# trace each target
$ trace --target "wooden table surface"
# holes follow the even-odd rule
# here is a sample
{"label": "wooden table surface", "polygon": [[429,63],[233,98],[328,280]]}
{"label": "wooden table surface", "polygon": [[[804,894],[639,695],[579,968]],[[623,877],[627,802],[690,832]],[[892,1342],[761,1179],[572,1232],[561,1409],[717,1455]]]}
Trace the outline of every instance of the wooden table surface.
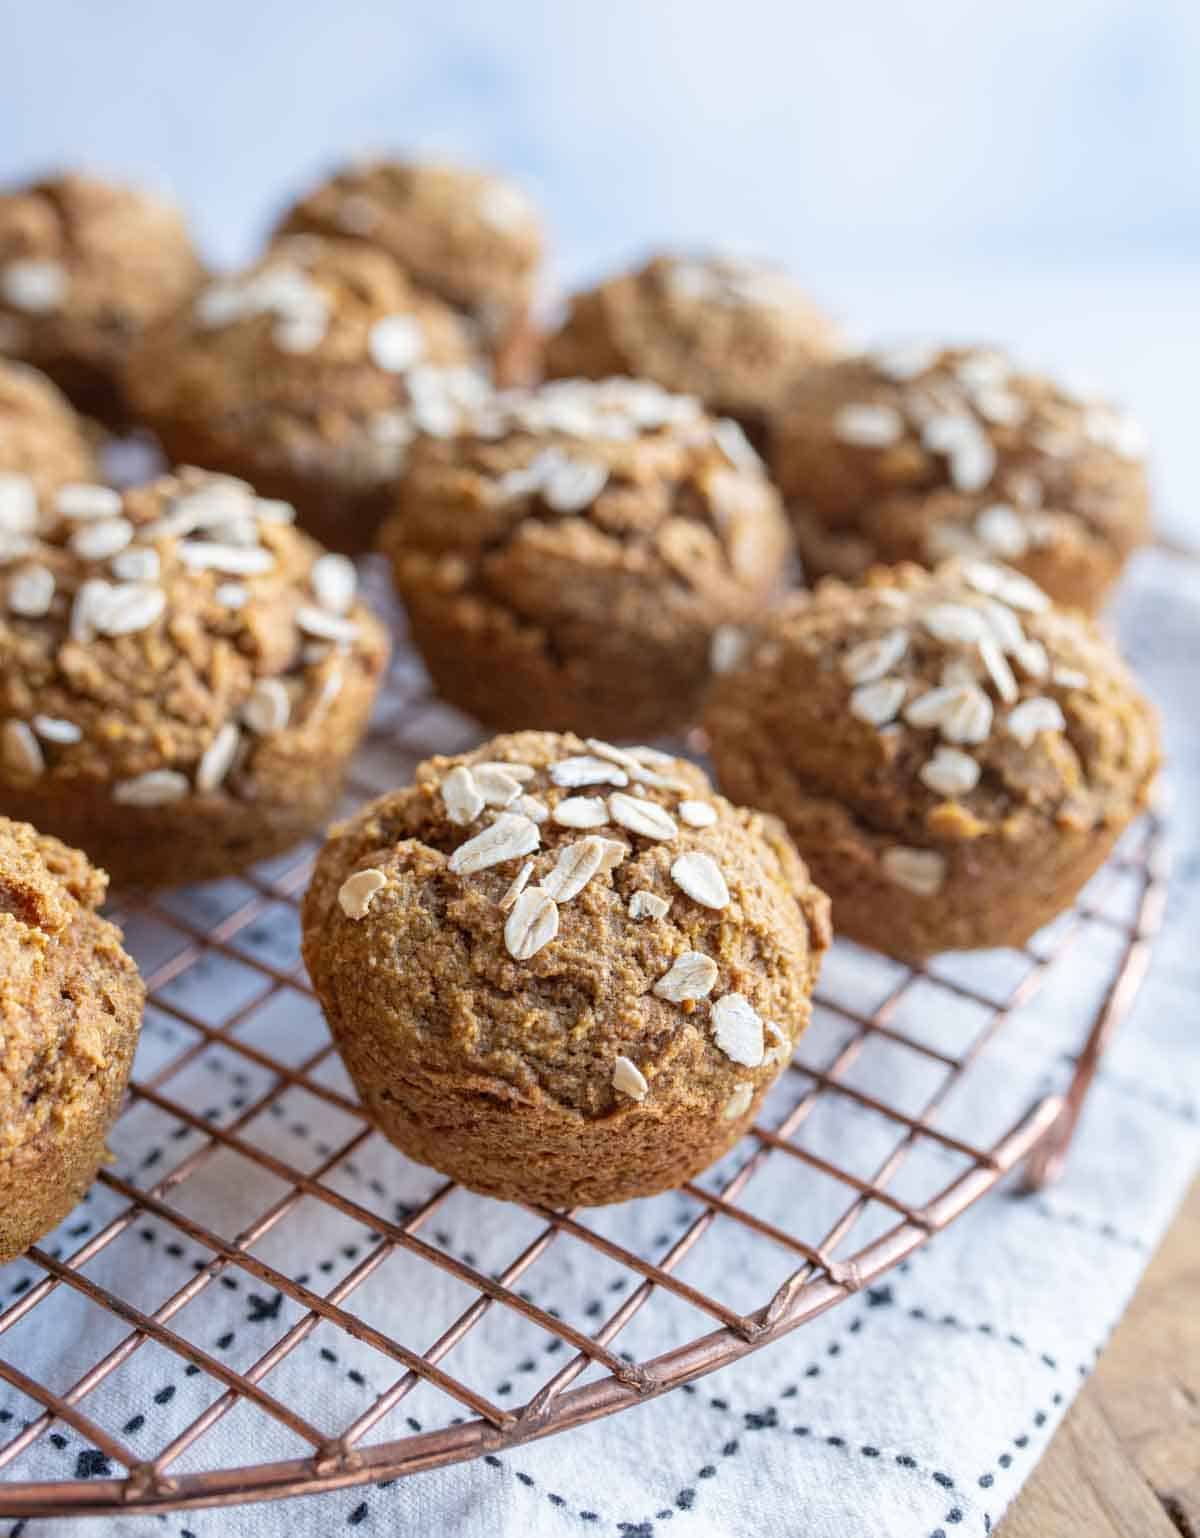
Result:
{"label": "wooden table surface", "polygon": [[1091,1378],[1069,1412],[1046,1453],[998,1530],[999,1538],[1200,1538],[1200,1180],[1195,1184]]}

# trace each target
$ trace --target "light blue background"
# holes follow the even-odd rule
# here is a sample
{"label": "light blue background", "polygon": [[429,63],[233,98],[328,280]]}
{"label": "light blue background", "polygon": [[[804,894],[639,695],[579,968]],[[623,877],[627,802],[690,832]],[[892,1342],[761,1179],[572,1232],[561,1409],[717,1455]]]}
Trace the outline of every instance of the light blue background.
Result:
{"label": "light blue background", "polygon": [[189,206],[209,255],[231,261],[249,253],[281,202],[349,150],[374,146],[439,150],[511,170],[544,203],[554,235],[554,278],[565,283],[628,259],[658,241],[720,243],[781,258],[865,337],[915,330],[1008,340],[1037,362],[1083,370],[1138,409],[1155,432],[1169,512],[1178,518],[1200,495],[1192,460],[1194,378],[1200,345],[1200,5],[1194,0],[805,0],[578,0],[336,5],[332,0],[215,0],[205,5],[9,0],[0,23],[0,182],[78,161],[164,185]]}

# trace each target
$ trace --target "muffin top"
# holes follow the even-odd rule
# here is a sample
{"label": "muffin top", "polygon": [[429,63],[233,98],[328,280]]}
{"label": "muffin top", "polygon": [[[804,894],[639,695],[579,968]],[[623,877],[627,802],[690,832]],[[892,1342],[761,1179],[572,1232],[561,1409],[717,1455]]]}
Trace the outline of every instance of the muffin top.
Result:
{"label": "muffin top", "polygon": [[537,212],[525,193],[511,181],[485,172],[442,163],[374,160],[350,164],[314,188],[283,216],[279,232],[358,237],[390,253],[414,280],[456,308],[468,311],[491,336],[501,329],[509,312],[528,306],[543,253],[543,233]]}
{"label": "muffin top", "polygon": [[315,752],[337,696],[353,670],[380,670],[387,649],[382,627],[355,598],[355,568],[343,557],[330,555],[290,525],[291,507],[259,499],[242,481],[186,469],[121,495],[99,485],[67,485],[44,510],[40,529],[9,549],[0,580],[0,779],[25,788],[52,777],[64,787],[109,784],[114,799],[134,805],[158,805],[190,794],[251,788],[255,769],[272,754]]}
{"label": "muffin top", "polygon": [[639,374],[672,390],[694,394],[713,409],[737,414],[759,412],[773,405],[797,370],[840,351],[839,334],[834,324],[782,271],[717,255],[662,255],[632,272],[621,274],[572,297],[565,324],[547,344],[547,372],[553,376]]}
{"label": "muffin top", "polygon": [[529,1106],[545,1098],[591,1119],[634,1101],[663,1106],[683,1095],[733,1116],[745,1111],[755,1069],[777,1069],[807,1018],[807,996],[829,935],[828,906],[777,821],[729,805],[693,765],[647,748],[622,749],[568,735],[526,732],[498,738],[467,756],[431,759],[418,767],[414,786],[385,795],[335,830],[320,857],[304,907],[305,957],[319,992],[342,1030],[368,1024],[402,1057],[413,1054],[423,1075],[471,1073],[479,1091]]}
{"label": "muffin top", "polygon": [[772,423],[772,469],[785,499],[807,508],[840,536],[864,532],[867,542],[840,571],[847,575],[871,561],[873,534],[929,563],[954,554],[1013,562],[1044,546],[1092,539],[1127,547],[1129,519],[1145,520],[1144,437],[1136,424],[1107,404],[1076,398],[1051,378],[1021,371],[1009,356],[995,347],[905,347],[836,360],[796,379]]}
{"label": "muffin top", "polygon": [[263,459],[302,469],[309,463],[334,461],[348,477],[384,478],[396,470],[415,431],[451,431],[460,408],[481,398],[488,388],[458,316],[436,298],[415,286],[387,253],[362,243],[305,235],[279,240],[255,266],[202,288],[195,301],[149,335],[130,360],[129,387],[135,403],[152,419],[199,424],[208,440],[244,452],[248,440]]}
{"label": "muffin top", "polygon": [[0,549],[8,535],[28,533],[37,523],[37,497],[46,496],[67,482],[93,480],[98,468],[82,423],[60,391],[46,377],[26,365],[0,360]]}
{"label": "muffin top", "polygon": [[90,1083],[120,1051],[120,1043],[139,1021],[144,991],[133,962],[120,945],[120,931],[95,913],[104,899],[108,879],[80,853],[24,824],[0,817],[0,1163],[44,1128],[71,1116],[76,1101],[86,1110]]}
{"label": "muffin top", "polygon": [[[535,390],[501,392],[468,416],[457,438],[417,440],[399,494],[399,513],[384,527],[383,542],[396,559],[401,580],[452,592],[472,587],[496,594],[520,592],[524,609],[552,608],[563,600],[562,565],[586,564],[595,577],[657,588],[674,601],[706,607],[726,605],[731,593],[771,587],[789,550],[786,524],[760,462],[735,423],[708,417],[694,399],[669,394],[645,380],[554,381]],[[611,623],[607,584],[590,591],[581,585],[568,596],[577,614]]]}
{"label": "muffin top", "polygon": [[994,833],[1013,840],[1034,837],[1049,824],[1077,831],[1125,821],[1144,796],[1159,760],[1155,715],[1116,653],[1094,625],[1076,612],[1059,610],[1023,575],[992,563],[969,559],[948,561],[931,573],[914,565],[873,570],[860,588],[828,578],[811,593],[795,595],[768,620],[740,667],[719,681],[711,703],[709,725],[724,754],[783,760],[803,793],[835,800],[870,826],[924,839],[963,841]]}
{"label": "muffin top", "polygon": [[0,349],[36,362],[66,354],[102,363],[114,362],[145,327],[180,303],[200,279],[201,268],[182,216],[173,205],[144,191],[70,173],[0,193]]}

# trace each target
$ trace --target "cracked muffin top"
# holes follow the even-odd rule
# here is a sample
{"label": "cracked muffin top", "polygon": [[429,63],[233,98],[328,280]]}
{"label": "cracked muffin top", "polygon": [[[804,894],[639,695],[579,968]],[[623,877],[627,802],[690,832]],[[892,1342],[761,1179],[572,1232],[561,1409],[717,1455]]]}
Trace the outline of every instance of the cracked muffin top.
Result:
{"label": "cracked muffin top", "polygon": [[0,192],[0,350],[56,372],[63,366],[78,362],[115,377],[131,344],[147,327],[181,303],[200,280],[201,268],[182,216],[172,204],[144,191],[71,173]]}
{"label": "cracked muffin top", "polygon": [[567,320],[547,344],[547,373],[557,377],[631,374],[651,379],[667,389],[698,396],[712,410],[736,416],[759,413],[774,405],[798,370],[841,351],[838,329],[786,274],[776,269],[716,254],[660,254],[635,271],[618,275],[570,298]]}
{"label": "cracked muffin top", "polygon": [[22,823],[0,817],[0,1165],[47,1128],[67,1126],[73,1118],[90,1119],[103,1077],[111,1063],[123,1057],[140,1020],[144,993],[134,963],[122,948],[120,931],[96,913],[104,898],[108,879],[80,853]]}
{"label": "cracked muffin top", "polygon": [[[457,438],[418,440],[399,494],[399,513],[383,528],[383,543],[396,562],[399,584],[449,593],[467,590],[527,617],[555,614],[568,602],[576,621],[612,622],[612,582],[659,589],[661,612],[694,610],[699,615],[775,586],[788,548],[787,528],[758,458],[734,422],[709,418],[693,398],[670,395],[647,381],[558,381],[534,390],[501,393],[470,415]],[[596,583],[563,589],[564,568],[587,567]]]}
{"label": "cracked muffin top", "polygon": [[1037,839],[1048,824],[1081,830],[1122,823],[1144,799],[1160,760],[1155,716],[1123,662],[1097,628],[1077,612],[1058,610],[1028,578],[994,563],[971,559],[946,562],[931,573],[912,565],[873,570],[858,588],[827,578],[811,594],[794,595],[764,625],[737,669],[717,683],[707,719],[722,777],[741,785],[747,766],[777,781],[764,800],[778,810],[790,800],[827,796],[873,827],[923,837],[971,840],[996,831],[1013,840]]}
{"label": "cracked muffin top", "polygon": [[436,297],[415,286],[387,253],[363,243],[300,235],[278,241],[252,268],[211,282],[190,304],[145,338],[130,360],[129,387],[135,404],[151,423],[195,433],[209,456],[228,451],[234,464],[246,461],[248,447],[260,462],[298,470],[334,468],[350,482],[372,483],[395,474],[416,431],[452,432],[460,410],[484,397],[488,385],[459,317]]}
{"label": "cracked muffin top", "polygon": [[54,491],[65,483],[95,480],[98,468],[82,422],[60,392],[46,376],[25,364],[0,360],[0,535],[23,532],[35,526],[37,499]]}
{"label": "cracked muffin top", "polygon": [[1057,601],[1092,608],[1132,548],[1147,535],[1148,503],[1143,434],[1134,422],[1104,402],[1076,397],[1051,378],[1023,371],[1000,349],[911,346],[842,359],[811,370],[793,384],[771,424],[772,473],[794,517],[802,555],[815,573],[858,577],[872,564],[914,560],[927,565],[955,555],[1001,560],[1033,576]]}
{"label": "cracked muffin top", "polygon": [[682,1102],[733,1118],[744,1113],[755,1087],[754,1070],[779,1071],[808,1018],[808,996],[821,954],[829,942],[828,907],[776,820],[735,807],[716,794],[697,767],[648,748],[620,749],[594,739],[528,732],[498,738],[470,754],[426,761],[412,786],[386,795],[334,830],[320,857],[304,904],[305,960],[336,1032],[363,1031],[375,1041],[382,1072],[390,1053],[399,1077],[412,1073],[515,1103],[554,1102],[587,1118],[603,1117],[633,1099],[668,1113]]}
{"label": "cracked muffin top", "polygon": [[0,781],[27,787],[54,779],[68,794],[73,785],[110,781],[114,798],[138,805],[160,804],[252,774],[261,754],[315,751],[339,691],[377,673],[387,649],[382,627],[356,598],[354,566],[342,556],[331,556],[291,525],[288,505],[258,498],[244,482],[186,469],[121,494],[103,485],[68,484],[44,507],[36,530],[6,535],[0,577]]}
{"label": "cracked muffin top", "polygon": [[544,244],[540,219],[529,197],[510,180],[478,170],[441,163],[388,160],[359,161],[342,169],[307,193],[281,220],[279,232],[360,238],[385,250],[398,261],[412,279],[455,308],[468,312],[489,338],[498,335],[512,312],[524,311],[531,302]]}

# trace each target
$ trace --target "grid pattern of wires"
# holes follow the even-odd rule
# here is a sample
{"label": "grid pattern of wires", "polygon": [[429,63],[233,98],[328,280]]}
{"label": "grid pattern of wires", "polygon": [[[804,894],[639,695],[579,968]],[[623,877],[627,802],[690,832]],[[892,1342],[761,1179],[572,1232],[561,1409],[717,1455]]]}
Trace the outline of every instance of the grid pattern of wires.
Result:
{"label": "grid pattern of wires", "polygon": [[[440,1180],[404,1209],[385,1179],[360,1190],[337,1177],[371,1146],[403,1166],[364,1119],[319,1029],[299,1056],[256,1040],[255,1021],[315,1003],[296,957],[249,944],[266,916],[293,939],[313,849],[244,876],[215,922],[167,895],[120,895],[114,906],[134,946],[148,922],[159,939],[142,961],[155,1018],[172,1025],[174,1048],[148,1072],[138,1063],[125,1118],[144,1107],[160,1114],[186,1152],[167,1171],[125,1172],[120,1158],[98,1178],[113,1215],[80,1243],[36,1246],[24,1260],[34,1274],[0,1313],[0,1383],[32,1403],[31,1416],[0,1444],[0,1511],[13,1516],[167,1510],[289,1495],[388,1478],[502,1449],[636,1404],[766,1345],[859,1289],[907,1256],[1024,1161],[1035,1183],[1055,1173],[1106,1042],[1129,1007],[1145,968],[1166,890],[1161,826],[1148,817],[1072,911],[1021,953],[1003,953],[1003,981],[991,967],[904,968],[838,942],[819,993],[817,1022],[750,1133],[727,1160],[673,1197],[686,1211],[675,1232],[637,1243],[613,1234],[602,1213],[504,1208]],[[1079,994],[1065,1063],[1047,1055],[1044,1084],[1003,1107],[1004,1125],[983,1139],[946,1117],[953,1095],[1056,977],[1082,935],[1098,927],[1112,942],[1091,990],[1067,989],[1054,1005]],[[430,696],[419,666],[402,652],[377,722],[355,766],[350,802],[399,782],[417,757],[466,746],[470,728]],[[93,1406],[104,1383],[147,1347],[159,1349],[211,1390],[206,1405],[146,1455]],[[331,1429],[320,1426],[320,1394],[280,1389],[280,1366],[321,1331],[367,1350],[383,1375],[367,1406]],[[410,1290],[432,1271],[460,1285],[465,1301],[427,1345],[407,1344],[356,1306],[382,1269],[403,1262]],[[149,1219],[169,1229],[201,1255],[183,1281],[155,1306],[135,1301],[97,1274],[97,1261]],[[234,1277],[288,1300],[268,1348],[236,1367],[181,1324],[207,1308]],[[64,1299],[84,1300],[116,1326],[113,1344],[70,1381],[53,1386],[21,1368],[20,1325],[53,1331]],[[303,1205],[367,1231],[365,1250],[332,1286],[263,1256],[264,1243]],[[620,1301],[573,1321],[520,1286],[556,1247],[573,1242],[623,1278]],[[497,1343],[519,1328],[546,1341],[543,1374],[515,1409],[455,1370],[460,1347],[488,1324]],[[780,1278],[771,1295],[743,1300],[688,1278],[691,1260],[752,1242],[778,1252]],[[304,1160],[284,1157],[255,1132],[297,1090],[336,1115],[345,1135]],[[209,1453],[213,1430],[235,1410],[267,1418],[303,1445],[299,1456],[235,1467]],[[438,1218],[452,1202],[511,1216],[515,1252],[494,1268],[437,1240]],[[187,1074],[215,1050],[244,1067],[259,1088],[222,1121],[200,1109]],[[111,1477],[22,1480],[22,1460],[58,1427],[82,1438]],[[254,1176],[238,1196],[257,1205],[249,1221],[198,1216],[188,1189],[223,1154]],[[234,1010],[214,1025],[177,985],[221,960],[234,960],[255,982]],[[441,1395],[441,1425],[397,1435],[391,1418],[419,1389]],[[622,1350],[658,1298],[682,1305],[693,1325],[662,1336],[643,1328],[638,1351]],[[921,1067],[921,1094],[913,1099],[906,1075],[869,1070],[884,1052]],[[934,1178],[914,1196],[899,1177],[917,1154],[930,1154]],[[754,1201],[772,1168],[791,1196],[785,1204]],[[873,1137],[840,1137],[852,1117],[865,1118]],[[940,1013],[951,1030],[923,1030]]]}

